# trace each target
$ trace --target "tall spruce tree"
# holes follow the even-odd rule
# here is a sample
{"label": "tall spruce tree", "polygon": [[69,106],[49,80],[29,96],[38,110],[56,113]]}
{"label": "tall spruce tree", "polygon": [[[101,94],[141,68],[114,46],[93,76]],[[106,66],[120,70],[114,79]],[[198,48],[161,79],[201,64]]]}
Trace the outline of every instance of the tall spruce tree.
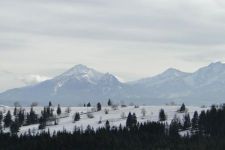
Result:
{"label": "tall spruce tree", "polygon": [[53,102],[49,101],[49,107],[52,107],[52,103]]}
{"label": "tall spruce tree", "polygon": [[80,119],[80,115],[78,111],[76,114],[75,112],[74,122],[81,120]]}
{"label": "tall spruce tree", "polygon": [[10,126],[12,123],[12,118],[10,110],[9,110],[5,116],[4,119],[4,127],[10,127]]}
{"label": "tall spruce tree", "polygon": [[190,128],[191,126],[191,122],[189,113],[188,113],[184,115],[183,122],[183,129],[185,130]]}
{"label": "tall spruce tree", "polygon": [[37,115],[33,109],[33,107],[31,107],[30,111],[31,112],[27,114],[27,120],[26,121],[28,125],[37,123],[38,122],[38,118]]}
{"label": "tall spruce tree", "polygon": [[170,126],[169,127],[169,135],[174,138],[179,137],[179,130],[181,126],[181,124],[179,118],[178,119],[176,115],[175,115],[171,122]]}
{"label": "tall spruce tree", "polygon": [[193,117],[191,121],[192,123],[192,130],[194,130],[198,129],[198,125],[199,119],[198,113],[199,112],[195,111]]}
{"label": "tall spruce tree", "polygon": [[179,112],[180,111],[182,113],[186,111],[186,107],[184,103],[181,105]]}
{"label": "tall spruce tree", "polygon": [[18,133],[19,131],[20,126],[18,117],[15,117],[15,121],[12,121],[11,125],[10,126],[10,131],[12,135],[13,133],[13,135]]}
{"label": "tall spruce tree", "polygon": [[97,105],[97,111],[101,111],[101,103],[98,102]]}
{"label": "tall spruce tree", "polygon": [[18,121],[20,126],[22,126],[24,124],[25,118],[24,110],[20,109],[18,115]]}
{"label": "tall spruce tree", "polygon": [[107,120],[105,124],[105,127],[108,131],[110,128],[110,124],[108,120]]}
{"label": "tall spruce tree", "polygon": [[61,115],[61,108],[59,104],[58,103],[57,111],[57,115]]}
{"label": "tall spruce tree", "polygon": [[17,114],[17,107],[15,107],[13,113],[14,116],[18,115]]}
{"label": "tall spruce tree", "polygon": [[3,114],[1,110],[0,112],[0,133],[2,133],[3,128],[2,124],[3,118]]}
{"label": "tall spruce tree", "polygon": [[91,107],[91,103],[89,102],[87,105],[87,107]]}
{"label": "tall spruce tree", "polygon": [[134,128],[132,127],[136,126],[137,122],[137,118],[135,113],[133,113],[133,115],[130,113],[129,112],[126,122],[126,126],[129,128]]}
{"label": "tall spruce tree", "polygon": [[166,121],[166,115],[164,109],[161,109],[159,113],[159,121]]}
{"label": "tall spruce tree", "polygon": [[110,98],[108,101],[108,106],[112,106],[112,102]]}

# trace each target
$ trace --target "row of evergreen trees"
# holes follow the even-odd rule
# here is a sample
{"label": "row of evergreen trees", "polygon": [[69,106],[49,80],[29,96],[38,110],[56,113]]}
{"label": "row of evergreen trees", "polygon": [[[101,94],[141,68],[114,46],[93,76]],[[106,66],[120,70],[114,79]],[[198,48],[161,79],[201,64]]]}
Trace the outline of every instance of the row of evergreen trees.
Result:
{"label": "row of evergreen trees", "polygon": [[[170,125],[163,122],[155,122],[137,123],[136,116],[135,114],[129,113],[126,124],[124,127],[120,125],[119,127],[110,126],[110,122],[106,120],[105,126],[96,130],[92,129],[89,125],[86,130],[75,127],[73,134],[65,131],[59,132],[55,132],[52,134],[49,132],[45,132],[34,135],[29,132],[25,135],[17,136],[4,133],[0,133],[0,149],[9,150],[14,149],[21,150],[25,149],[40,150],[70,150],[74,149],[83,150],[106,150],[146,150],[146,149],[153,150],[202,150],[225,150],[225,144],[224,140],[225,136],[225,104],[219,107],[213,106],[210,110],[202,111],[199,116],[196,111],[192,120],[187,119],[191,128],[188,129],[192,131],[191,135],[180,136],[179,132],[184,129],[184,122],[181,126],[181,120],[175,116]],[[189,118],[187,113],[184,118]]]}

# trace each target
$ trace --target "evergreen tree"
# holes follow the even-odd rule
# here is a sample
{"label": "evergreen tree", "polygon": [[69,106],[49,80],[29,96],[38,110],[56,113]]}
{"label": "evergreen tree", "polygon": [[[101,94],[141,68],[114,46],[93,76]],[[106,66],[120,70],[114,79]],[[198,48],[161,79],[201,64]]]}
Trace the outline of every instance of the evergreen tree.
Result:
{"label": "evergreen tree", "polygon": [[45,119],[42,115],[39,120],[39,129],[42,129],[40,130],[45,129],[46,125],[46,117]]}
{"label": "evergreen tree", "polygon": [[200,115],[199,116],[199,121],[198,123],[199,127],[199,131],[201,135],[202,134],[204,133],[206,129],[207,119],[206,120],[207,117],[205,111],[201,111]]}
{"label": "evergreen tree", "polygon": [[135,113],[133,113],[132,118],[132,125],[135,126],[137,125],[137,118]]}
{"label": "evergreen tree", "polygon": [[198,113],[199,112],[195,111],[193,117],[191,121],[192,123],[192,130],[196,130],[198,127],[199,118]]}
{"label": "evergreen tree", "polygon": [[108,101],[108,106],[112,106],[112,102],[110,98]]}
{"label": "evergreen tree", "polygon": [[77,113],[75,113],[74,122],[81,120],[80,119],[80,115],[77,111]]}
{"label": "evergreen tree", "polygon": [[18,114],[18,121],[20,126],[22,126],[24,124],[25,118],[24,110],[20,109],[19,113]]}
{"label": "evergreen tree", "polygon": [[87,107],[91,107],[91,103],[89,102],[87,105]]}
{"label": "evergreen tree", "polygon": [[13,115],[16,116],[17,114],[17,107],[15,107],[14,110]]}
{"label": "evergreen tree", "polygon": [[179,112],[180,111],[182,113],[186,111],[186,107],[184,103],[181,105]]}
{"label": "evergreen tree", "polygon": [[3,114],[1,110],[0,112],[0,122],[4,121],[3,120]]}
{"label": "evergreen tree", "polygon": [[110,124],[108,120],[107,120],[105,124],[105,127],[108,131],[110,128]]}
{"label": "evergreen tree", "polygon": [[159,121],[166,121],[166,116],[164,110],[165,109],[161,109],[159,113]]}
{"label": "evergreen tree", "polygon": [[17,134],[19,131],[19,127],[20,127],[18,118],[16,116],[15,121],[12,121],[10,128],[11,134]]}
{"label": "evergreen tree", "polygon": [[4,118],[4,127],[10,127],[10,126],[12,123],[12,118],[11,113],[12,112],[8,111]]}
{"label": "evergreen tree", "polygon": [[133,115],[130,113],[129,113],[127,118],[126,125],[128,128],[134,128],[132,127],[136,126],[137,122],[137,118],[135,113],[133,113]]}
{"label": "evergreen tree", "polygon": [[49,107],[52,107],[52,103],[53,102],[49,101]]}
{"label": "evergreen tree", "polygon": [[132,125],[132,116],[130,112],[129,112],[126,122],[126,127],[131,127]]}
{"label": "evergreen tree", "polygon": [[3,114],[1,110],[0,112],[0,133],[2,133],[3,126],[2,125],[3,118]]}
{"label": "evergreen tree", "polygon": [[191,122],[189,113],[185,114],[183,119],[184,121],[183,126],[184,131],[185,130],[191,127]]}
{"label": "evergreen tree", "polygon": [[175,115],[171,122],[170,126],[169,127],[169,135],[172,137],[179,137],[179,131],[181,124],[179,118],[178,119],[176,115]]}
{"label": "evergreen tree", "polygon": [[46,111],[47,115],[47,117],[48,119],[51,115],[51,108],[49,107],[46,108],[47,112]]}
{"label": "evergreen tree", "polygon": [[61,109],[59,104],[58,103],[57,111],[57,115],[61,115]]}
{"label": "evergreen tree", "polygon": [[26,123],[27,125],[34,124],[38,122],[38,118],[37,115],[33,109],[33,107],[31,107],[30,111],[31,112],[27,114],[27,118]]}
{"label": "evergreen tree", "polygon": [[101,104],[99,103],[97,103],[97,111],[101,111]]}

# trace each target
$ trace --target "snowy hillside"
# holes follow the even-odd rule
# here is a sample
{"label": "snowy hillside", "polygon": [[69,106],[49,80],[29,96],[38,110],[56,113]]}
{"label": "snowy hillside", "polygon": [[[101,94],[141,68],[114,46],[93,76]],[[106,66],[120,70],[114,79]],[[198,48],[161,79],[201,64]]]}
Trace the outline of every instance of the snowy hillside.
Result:
{"label": "snowy hillside", "polygon": [[[59,120],[58,125],[54,125],[48,126],[46,127],[45,131],[49,131],[48,130],[52,133],[55,131],[62,131],[64,130],[69,131],[73,131],[75,126],[78,127],[85,129],[89,125],[95,129],[99,127],[105,126],[105,122],[108,120],[109,121],[111,126],[117,126],[117,127],[121,124],[123,127],[126,123],[126,118],[129,112],[134,113],[136,114],[138,122],[157,121],[159,120],[159,113],[160,109],[164,109],[167,116],[168,125],[173,118],[175,114],[182,120],[184,113],[177,113],[177,110],[181,107],[179,106],[141,106],[137,108],[133,106],[129,106],[127,107],[120,107],[119,106],[117,110],[115,110],[110,107],[104,107],[101,111],[92,113],[94,117],[95,118],[88,118],[86,113],[91,111],[93,109],[90,107],[71,107],[71,111],[67,117],[60,119]],[[33,125],[25,126],[21,127],[20,130],[19,134],[23,134],[28,132],[29,128],[34,133],[42,131],[38,129],[39,124],[35,124],[37,125]],[[191,106],[187,106],[188,112],[192,118],[194,111],[198,111],[199,112],[203,110],[206,110],[208,108],[203,108]],[[81,115],[81,120],[74,123],[74,115],[78,111]],[[9,109],[12,113],[14,109],[13,107],[12,107],[0,107],[1,111],[7,112]],[[43,107],[35,107],[34,109],[37,114],[40,114],[41,110],[43,110]],[[24,108],[27,112],[31,111],[29,107]],[[63,106],[62,111],[63,114],[67,108]],[[142,111],[143,113],[143,108],[146,112],[146,114],[147,115],[143,116]],[[105,109],[109,110],[109,114],[105,114]],[[10,130],[6,128],[3,132],[7,132]],[[56,114],[56,106],[54,109],[54,113]],[[103,121],[100,124],[99,121]]]}
{"label": "snowy hillside", "polygon": [[102,102],[110,98],[117,102],[123,101],[129,103],[133,102],[141,105],[145,104],[152,105],[161,105],[167,103],[173,102],[180,104],[183,102],[190,105],[209,105],[217,103],[224,103],[225,91],[225,64],[217,62],[202,68],[193,73],[187,73],[171,68],[156,76],[139,80],[137,81],[125,83],[119,81],[117,77],[109,73],[102,73],[83,65],[77,65],[64,73],[50,80],[45,81],[35,85],[9,90],[0,94],[0,104],[11,105],[17,101],[24,105],[28,106],[33,102],[37,102],[41,105],[46,105],[48,101],[53,101],[51,102],[67,105],[82,105],[90,101],[91,103]]}

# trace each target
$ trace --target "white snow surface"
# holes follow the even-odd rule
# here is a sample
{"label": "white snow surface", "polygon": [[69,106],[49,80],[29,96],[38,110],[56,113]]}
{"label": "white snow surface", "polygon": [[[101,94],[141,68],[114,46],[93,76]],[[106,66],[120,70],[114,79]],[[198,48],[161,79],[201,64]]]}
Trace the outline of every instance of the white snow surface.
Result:
{"label": "white snow surface", "polygon": [[[47,126],[44,130],[46,131],[50,131],[51,134],[55,131],[61,131],[66,130],[67,132],[71,132],[74,130],[75,126],[85,130],[88,125],[89,125],[95,129],[99,128],[104,126],[106,121],[109,120],[111,128],[113,126],[117,126],[117,127],[121,124],[123,127],[126,123],[126,118],[121,118],[121,114],[125,112],[125,116],[127,116],[129,112],[137,114],[136,115],[139,123],[143,122],[152,121],[159,121],[158,116],[160,109],[164,109],[165,112],[167,116],[167,122],[169,125],[172,119],[173,119],[175,115],[181,119],[181,121],[182,121],[184,113],[178,113],[177,110],[181,107],[179,106],[141,106],[138,108],[134,108],[134,106],[129,106],[127,107],[119,107],[118,110],[114,110],[110,107],[103,107],[101,111],[97,112],[93,112],[94,118],[91,119],[87,117],[86,113],[91,111],[92,107],[69,107],[71,108],[71,112],[68,117],[60,119],[59,120],[59,124],[57,125]],[[21,127],[19,132],[18,135],[28,133],[29,128],[32,133],[42,132],[43,130],[38,130],[39,123],[35,125],[33,125],[25,126]],[[198,111],[199,113],[203,110],[207,110],[209,108],[202,108],[194,106],[186,106],[190,115],[190,117],[192,117],[194,113],[194,111]],[[81,114],[81,118],[80,121],[75,122],[73,121],[74,115],[77,111]],[[4,114],[9,110],[10,110],[12,115],[14,108],[12,107],[0,107],[0,111],[1,110],[5,112]],[[34,111],[38,114],[40,114],[43,109],[43,107],[34,107]],[[146,116],[143,117],[141,112],[144,108],[146,111]],[[30,111],[30,107],[24,107],[25,111],[28,112]],[[62,113],[64,113],[67,108],[68,107],[62,107]],[[105,114],[105,109],[109,110],[109,114]],[[4,132],[9,132],[9,128],[5,128]],[[56,113],[57,107],[53,107],[54,109],[54,113]],[[99,120],[103,120],[101,124],[99,124]]]}

